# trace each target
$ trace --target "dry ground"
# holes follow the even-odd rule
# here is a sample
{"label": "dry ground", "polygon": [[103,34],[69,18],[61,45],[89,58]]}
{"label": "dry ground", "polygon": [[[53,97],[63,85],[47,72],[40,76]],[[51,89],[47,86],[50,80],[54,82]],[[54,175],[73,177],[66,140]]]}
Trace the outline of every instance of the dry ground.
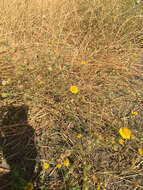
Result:
{"label": "dry ground", "polygon": [[[0,189],[22,190],[28,182],[32,183],[36,189],[89,190],[99,189],[114,190],[134,189],[138,190],[143,189],[143,155],[138,154],[138,149],[143,147],[143,33],[143,10],[142,3],[138,4],[131,0],[125,1],[120,0],[107,2],[103,1],[64,1],[37,1],[24,1],[16,0],[12,2],[3,0],[0,5],[1,10],[0,37],[0,126],[1,163]],[[125,140],[120,144],[121,137],[119,133],[120,127],[127,127],[132,131],[131,140]],[[78,87],[78,93],[73,94],[69,88],[74,85]],[[44,163],[48,163],[48,169],[43,168]],[[32,190],[32,186],[26,189]]]}

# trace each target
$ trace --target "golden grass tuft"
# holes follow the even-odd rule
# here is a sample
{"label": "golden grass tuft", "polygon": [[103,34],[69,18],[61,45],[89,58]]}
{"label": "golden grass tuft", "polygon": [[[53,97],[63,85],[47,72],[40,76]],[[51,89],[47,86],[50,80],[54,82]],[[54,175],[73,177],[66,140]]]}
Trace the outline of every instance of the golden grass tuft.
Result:
{"label": "golden grass tuft", "polygon": [[[35,143],[38,153],[36,159],[35,171],[38,175],[34,178],[29,179],[26,184],[32,181],[34,188],[47,189],[109,189],[124,188],[126,183],[127,188],[134,189],[136,185],[139,187],[143,187],[141,182],[142,174],[140,167],[142,163],[143,133],[142,135],[143,111],[142,101],[143,93],[142,45],[143,35],[143,4],[130,0],[113,0],[109,2],[102,0],[83,0],[77,1],[59,0],[22,0],[4,0],[0,2],[0,69],[0,134],[4,139],[8,134],[2,135],[3,118],[9,113],[9,105],[19,106],[23,104],[27,105],[29,108],[27,123],[35,129]],[[132,131],[132,137],[128,141],[120,139],[119,128],[126,127]],[[46,170],[38,168],[43,168],[43,163],[47,163]],[[20,182],[24,184],[18,188],[24,188],[26,182]],[[14,123],[9,126],[15,127],[18,124]],[[7,106],[7,111],[2,108]],[[1,152],[4,151],[2,146]]]}

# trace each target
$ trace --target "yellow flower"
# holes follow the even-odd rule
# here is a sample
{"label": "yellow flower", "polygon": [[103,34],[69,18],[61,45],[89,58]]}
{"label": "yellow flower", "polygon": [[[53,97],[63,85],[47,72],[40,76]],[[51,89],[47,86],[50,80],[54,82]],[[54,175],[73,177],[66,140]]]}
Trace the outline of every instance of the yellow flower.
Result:
{"label": "yellow flower", "polygon": [[10,83],[11,81],[10,77],[9,79],[8,77],[7,81],[3,80],[2,83],[3,86],[5,86],[5,85]]}
{"label": "yellow flower", "polygon": [[90,163],[88,166],[88,168],[89,170],[92,166]]}
{"label": "yellow flower", "polygon": [[115,144],[115,141],[113,140],[110,142],[113,144]]}
{"label": "yellow flower", "polygon": [[49,168],[49,164],[48,163],[44,163],[43,166],[44,169],[48,169]]}
{"label": "yellow flower", "polygon": [[124,142],[121,138],[119,141],[119,143],[123,146],[124,146]]}
{"label": "yellow flower", "polygon": [[7,93],[2,93],[1,96],[2,98],[6,98],[7,97]]}
{"label": "yellow flower", "polygon": [[67,157],[65,161],[64,160],[64,165],[67,166],[69,166],[69,159]]}
{"label": "yellow flower", "polygon": [[71,86],[70,89],[71,92],[75,94],[78,92],[78,88],[75,86]]}
{"label": "yellow flower", "polygon": [[130,139],[131,134],[131,130],[127,129],[129,128],[123,127],[121,128],[120,128],[119,132],[121,136],[125,139]]}
{"label": "yellow flower", "polygon": [[11,81],[11,79],[9,77],[7,80],[8,85]]}
{"label": "yellow flower", "polygon": [[143,155],[143,149],[141,148],[138,149],[139,154]]}
{"label": "yellow flower", "polygon": [[131,111],[133,112],[131,112],[132,114],[137,116],[138,114],[138,112]]}
{"label": "yellow flower", "polygon": [[5,41],[2,39],[0,39],[0,43],[3,43]]}
{"label": "yellow flower", "polygon": [[137,56],[136,52],[135,54],[134,52],[133,56]]}
{"label": "yellow flower", "polygon": [[82,136],[82,134],[78,134],[77,137],[77,138],[81,138]]}
{"label": "yellow flower", "polygon": [[40,80],[39,85],[42,85],[44,83],[41,81]]}
{"label": "yellow flower", "polygon": [[26,187],[25,186],[25,190],[33,190],[34,188],[33,184],[32,183],[28,183]]}
{"label": "yellow flower", "polygon": [[21,68],[22,71],[24,71],[24,68]]}
{"label": "yellow flower", "polygon": [[59,162],[57,165],[57,168],[61,168],[62,166]]}
{"label": "yellow flower", "polygon": [[97,190],[100,190],[101,187],[99,183],[97,186]]}
{"label": "yellow flower", "polygon": [[81,61],[81,64],[86,64],[86,62],[85,61]]}

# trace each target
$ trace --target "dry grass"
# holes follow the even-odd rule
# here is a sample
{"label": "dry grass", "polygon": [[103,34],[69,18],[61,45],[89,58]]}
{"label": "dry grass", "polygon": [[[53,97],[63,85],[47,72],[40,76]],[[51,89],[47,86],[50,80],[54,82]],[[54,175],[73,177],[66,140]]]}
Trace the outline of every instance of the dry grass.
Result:
{"label": "dry grass", "polygon": [[[3,169],[2,178],[12,173],[11,186],[6,186],[7,189],[22,190],[28,182],[32,182],[36,189],[42,189],[46,190],[53,189],[72,190],[113,189],[143,189],[143,158],[138,152],[138,148],[143,148],[143,85],[143,62],[142,58],[143,34],[143,3],[138,4],[131,0],[114,0],[110,1],[88,0],[72,1],[28,0],[2,0],[0,4],[0,93],[1,139],[1,155],[7,163],[5,167],[1,164]],[[119,129],[124,126],[128,127],[132,132],[131,140],[124,140],[124,145],[119,144],[120,137]],[[72,94],[69,88],[74,85],[78,87],[78,94]],[[42,168],[44,162],[50,164],[47,169]],[[5,186],[9,182],[3,180]],[[34,160],[30,164],[27,160]],[[132,110],[138,114],[132,114]],[[85,60],[85,64],[80,63]],[[28,132],[30,127],[32,132]]]}

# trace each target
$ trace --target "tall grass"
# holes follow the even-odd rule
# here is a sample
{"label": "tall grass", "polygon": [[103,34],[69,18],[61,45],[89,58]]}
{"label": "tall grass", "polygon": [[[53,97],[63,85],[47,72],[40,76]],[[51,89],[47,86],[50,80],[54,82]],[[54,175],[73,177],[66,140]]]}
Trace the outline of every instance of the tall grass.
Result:
{"label": "tall grass", "polygon": [[[36,145],[40,155],[39,160],[37,157],[37,163],[41,165],[42,169],[37,181],[31,182],[40,189],[84,189],[116,189],[116,180],[118,177],[119,190],[124,188],[124,179],[127,183],[128,187],[135,184],[136,179],[132,179],[130,185],[126,179],[126,175],[133,171],[135,177],[142,175],[141,171],[136,171],[135,165],[138,159],[138,153],[136,149],[142,146],[142,109],[141,98],[143,94],[142,81],[143,74],[141,69],[139,69],[139,62],[137,58],[142,52],[141,48],[143,41],[143,4],[132,0],[113,0],[109,1],[105,0],[63,0],[59,1],[43,0],[2,0],[0,4],[0,80],[1,83],[0,90],[1,97],[0,102],[1,107],[13,104],[16,106],[23,104],[28,105],[29,109],[28,122],[35,130],[36,135],[41,134],[37,138]],[[126,126],[132,130],[133,138],[129,141],[122,142],[119,135],[119,127]],[[78,90],[77,94],[70,91],[71,86],[76,86]],[[47,168],[43,169],[44,163],[48,163]],[[11,83],[6,82],[10,78]],[[33,186],[28,186],[30,190]]]}

